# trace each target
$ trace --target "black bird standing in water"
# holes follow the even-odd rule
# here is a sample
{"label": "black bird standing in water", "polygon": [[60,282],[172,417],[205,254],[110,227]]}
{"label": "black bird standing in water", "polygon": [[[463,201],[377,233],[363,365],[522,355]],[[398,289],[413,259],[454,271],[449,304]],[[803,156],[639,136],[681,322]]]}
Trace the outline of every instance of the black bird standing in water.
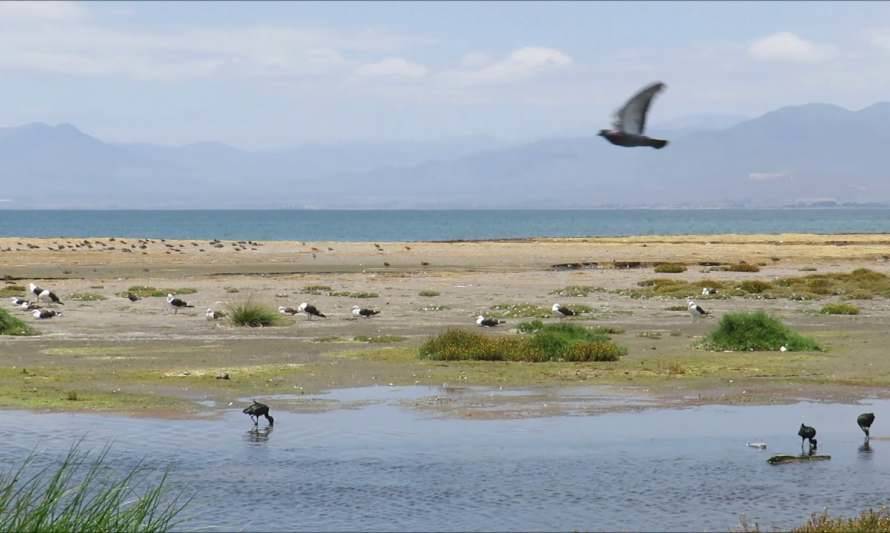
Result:
{"label": "black bird standing in water", "polygon": [[866,441],[868,441],[870,437],[870,428],[873,423],[875,419],[874,413],[862,413],[857,418],[857,423],[862,431],[864,432],[866,437]]}
{"label": "black bird standing in water", "polygon": [[817,442],[815,438],[816,434],[816,428],[809,426],[804,425],[806,424],[801,424],[798,434],[802,439],[801,448],[803,452],[804,441],[805,439],[809,440],[811,454],[814,449],[815,450],[817,446]]}
{"label": "black bird standing in water", "polygon": [[255,426],[258,425],[258,418],[263,415],[268,421],[270,426],[274,426],[274,421],[273,417],[269,415],[269,406],[254,400],[252,404],[243,410],[243,413],[249,415]]}

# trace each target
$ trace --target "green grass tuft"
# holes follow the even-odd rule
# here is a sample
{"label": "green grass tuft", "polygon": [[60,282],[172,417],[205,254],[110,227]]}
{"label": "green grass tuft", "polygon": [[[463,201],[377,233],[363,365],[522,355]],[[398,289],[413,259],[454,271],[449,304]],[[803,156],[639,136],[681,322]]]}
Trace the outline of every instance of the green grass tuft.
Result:
{"label": "green grass tuft", "polygon": [[486,316],[493,318],[503,319],[510,318],[546,318],[552,315],[551,309],[544,307],[526,303],[514,304],[504,304],[506,303],[492,306]]}
{"label": "green grass tuft", "polygon": [[807,522],[802,526],[793,530],[794,533],[882,533],[890,530],[890,511],[884,507],[876,511],[870,509],[853,518],[832,518],[827,513],[813,514]]}
{"label": "green grass tuft", "polygon": [[378,336],[356,336],[352,339],[357,342],[364,342],[373,344],[377,344],[394,343],[401,342],[407,339],[406,337],[393,335],[382,335]]}
{"label": "green grass tuft", "polygon": [[440,292],[432,290],[421,290],[418,294],[419,296],[424,297],[436,297],[440,295]]}
{"label": "green grass tuft", "polygon": [[681,273],[686,272],[687,268],[684,264],[670,263],[662,263],[655,266],[654,271],[657,273]]}
{"label": "green grass tuft", "polygon": [[490,336],[458,329],[450,329],[438,336],[428,340],[420,348],[418,356],[425,359],[444,360],[524,361],[529,362],[562,361],[617,361],[627,350],[617,345],[601,332],[573,324],[560,323],[556,324],[545,324],[539,321],[520,323],[519,330],[528,334],[519,336]]}
{"label": "green grass tuft", "polygon": [[231,323],[237,326],[248,327],[262,327],[273,326],[279,323],[281,319],[281,315],[274,309],[266,305],[254,303],[249,300],[232,304],[227,307],[228,315]]}
{"label": "green grass tuft", "polygon": [[710,333],[704,344],[707,349],[719,351],[777,351],[783,346],[789,351],[821,351],[821,347],[811,338],[800,335],[789,328],[777,319],[768,315],[762,311],[755,312],[737,312],[725,314],[716,329]]}
{"label": "green grass tuft", "polygon": [[562,297],[584,297],[588,296],[592,293],[605,291],[604,289],[591,286],[582,286],[574,285],[551,291],[550,294]]}
{"label": "green grass tuft", "polygon": [[841,315],[858,315],[860,311],[859,307],[853,304],[841,303],[831,303],[823,306],[820,311],[822,314]]}
{"label": "green grass tuft", "polygon": [[301,292],[305,294],[315,295],[319,295],[333,291],[332,287],[325,285],[309,285],[302,288]]}
{"label": "green grass tuft", "polygon": [[334,297],[345,297],[349,298],[358,299],[379,298],[379,294],[374,292],[358,292],[340,291],[338,292],[331,292],[327,295]]}
{"label": "green grass tuft", "polygon": [[22,297],[25,293],[25,287],[18,285],[8,285],[0,288],[0,297],[10,298],[11,297]]}
{"label": "green grass tuft", "polygon": [[175,289],[171,288],[157,288],[149,286],[131,286],[125,291],[118,293],[118,296],[126,297],[129,292],[141,297],[165,297],[169,294],[178,295],[185,295],[197,293],[197,290],[193,288],[179,288]]}
{"label": "green grass tuft", "polygon": [[40,531],[57,532],[80,531],[121,531],[162,532],[176,527],[176,519],[189,502],[189,498],[167,498],[167,473],[156,482],[150,480],[148,470],[140,464],[126,474],[116,479],[108,477],[110,470],[107,464],[108,447],[92,460],[75,445],[63,460],[60,466],[43,468],[35,474],[31,473],[34,456],[29,457],[17,468],[0,478],[0,531]]}
{"label": "green grass tuft", "polygon": [[29,336],[38,334],[35,330],[19,319],[9,314],[6,310],[0,309],[0,335],[21,336]]}
{"label": "green grass tuft", "polygon": [[68,300],[79,301],[99,301],[106,300],[106,297],[100,294],[91,292],[79,292],[68,295]]}
{"label": "green grass tuft", "polygon": [[738,263],[725,266],[721,269],[725,271],[736,272],[759,272],[760,268],[756,265],[747,263],[743,261]]}

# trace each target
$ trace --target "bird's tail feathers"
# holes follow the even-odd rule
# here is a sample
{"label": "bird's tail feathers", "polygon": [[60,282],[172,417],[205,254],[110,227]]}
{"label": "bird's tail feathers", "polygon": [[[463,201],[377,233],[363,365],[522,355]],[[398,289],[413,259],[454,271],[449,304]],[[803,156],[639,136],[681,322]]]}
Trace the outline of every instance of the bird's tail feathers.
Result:
{"label": "bird's tail feathers", "polygon": [[650,146],[656,149],[661,149],[668,145],[668,141],[664,140],[656,139],[652,139],[651,142]]}

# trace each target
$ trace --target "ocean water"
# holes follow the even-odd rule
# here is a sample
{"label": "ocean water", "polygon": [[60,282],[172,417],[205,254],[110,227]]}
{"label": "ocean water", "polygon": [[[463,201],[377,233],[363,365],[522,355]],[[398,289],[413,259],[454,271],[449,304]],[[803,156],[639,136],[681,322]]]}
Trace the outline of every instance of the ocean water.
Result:
{"label": "ocean water", "polygon": [[[743,518],[767,531],[784,530],[800,525],[812,513],[824,511],[847,516],[885,504],[890,482],[890,447],[880,421],[890,402],[877,400],[868,405],[809,403],[769,406],[717,406],[513,420],[470,420],[438,417],[402,406],[398,401],[377,401],[364,406],[316,413],[294,413],[273,409],[276,423],[272,432],[262,420],[258,430],[235,408],[214,419],[172,420],[85,414],[48,414],[0,411],[0,459],[9,470],[34,451],[37,467],[56,464],[74,442],[81,441],[81,449],[95,451],[112,442],[108,465],[124,473],[141,460],[155,472],[170,467],[171,490],[193,497],[178,529],[192,531],[722,531],[736,529]],[[801,421],[817,427],[820,453],[832,456],[830,461],[773,466],[766,461],[774,453],[800,454],[797,430]],[[868,409],[879,413],[871,448],[865,449],[855,416]],[[442,394],[431,389],[395,391],[393,396]],[[746,447],[746,441],[767,441],[767,451]]]}
{"label": "ocean water", "polygon": [[405,241],[460,240],[532,237],[551,237],[752,233],[890,233],[890,209],[834,209],[776,209],[662,210],[630,209],[596,210],[216,210],[137,211],[133,210],[88,211],[84,210],[42,210],[36,211],[0,210],[0,236],[33,237],[88,237],[105,236],[183,239],[349,241]]}

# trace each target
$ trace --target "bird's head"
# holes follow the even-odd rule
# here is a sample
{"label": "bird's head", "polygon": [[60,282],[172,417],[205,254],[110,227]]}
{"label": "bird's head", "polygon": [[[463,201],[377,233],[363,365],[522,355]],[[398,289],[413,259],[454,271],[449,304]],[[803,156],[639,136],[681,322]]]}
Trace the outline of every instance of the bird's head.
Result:
{"label": "bird's head", "polygon": [[303,312],[307,308],[308,304],[309,303],[303,302],[298,307],[298,311]]}
{"label": "bird's head", "polygon": [[561,307],[559,303],[554,303],[551,309],[552,309],[553,312],[558,312],[560,308]]}
{"label": "bird's head", "polygon": [[479,324],[484,320],[484,317],[482,315],[478,315],[476,319],[476,323]]}
{"label": "bird's head", "polygon": [[172,293],[168,293],[166,298],[168,302],[172,301],[174,298],[173,294]]}
{"label": "bird's head", "polygon": [[286,308],[283,306],[279,306],[278,309],[279,313],[284,313]]}

